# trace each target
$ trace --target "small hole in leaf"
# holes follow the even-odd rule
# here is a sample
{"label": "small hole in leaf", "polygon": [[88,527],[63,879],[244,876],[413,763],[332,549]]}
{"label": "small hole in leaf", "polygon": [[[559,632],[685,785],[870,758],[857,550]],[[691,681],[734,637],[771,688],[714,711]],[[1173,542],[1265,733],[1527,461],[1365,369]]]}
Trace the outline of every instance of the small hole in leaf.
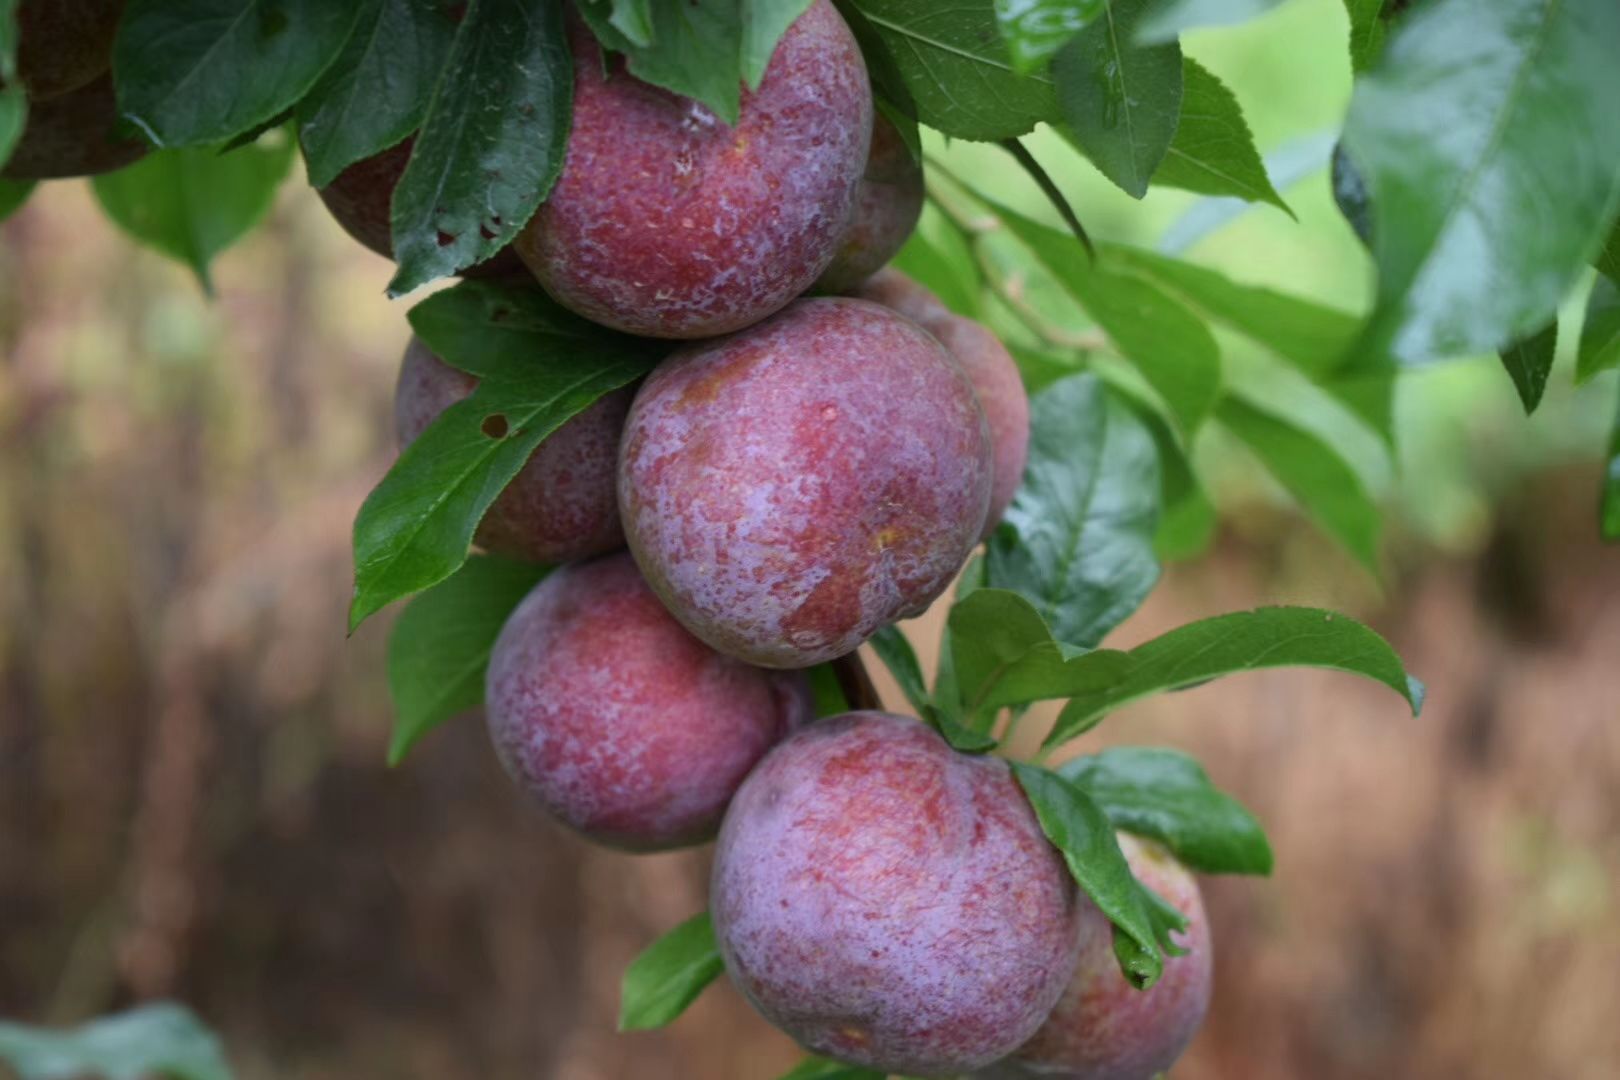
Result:
{"label": "small hole in leaf", "polygon": [[480,225],[480,234],[483,239],[487,241],[492,241],[497,238],[498,234],[490,230],[489,226]]}
{"label": "small hole in leaf", "polygon": [[485,418],[481,426],[482,432],[490,438],[498,440],[503,439],[508,435],[509,427],[507,419],[502,414],[493,414]]}
{"label": "small hole in leaf", "polygon": [[437,234],[437,241],[440,247],[445,247],[449,246],[455,242],[458,237],[440,230]]}

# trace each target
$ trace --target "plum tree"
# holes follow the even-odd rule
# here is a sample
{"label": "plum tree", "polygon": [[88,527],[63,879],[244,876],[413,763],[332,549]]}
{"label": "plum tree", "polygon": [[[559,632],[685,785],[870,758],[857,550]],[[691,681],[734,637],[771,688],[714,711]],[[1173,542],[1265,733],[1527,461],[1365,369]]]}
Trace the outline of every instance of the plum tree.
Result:
{"label": "plum tree", "polygon": [[676,352],[642,386],[627,421],[620,465],[619,498],[629,546],[655,590],[689,629],[717,649],[768,667],[804,667],[848,653],[882,625],[923,611],[960,569],[982,530],[991,492],[991,445],[984,413],[966,376],[937,340],[910,321],[876,304],[850,299],[809,299],[749,330]]}
{"label": "plum tree", "polygon": [[815,284],[823,291],[837,293],[856,287],[876,273],[900,251],[915,228],[921,213],[925,194],[923,169],[891,120],[878,113],[875,117],[869,158],[849,218],[833,260]]}
{"label": "plum tree", "polygon": [[494,646],[487,675],[486,712],[488,729],[501,762],[516,783],[565,824],[598,842],[635,850],[657,850],[698,843],[712,836],[730,799],[756,761],[783,736],[812,716],[808,685],[799,673],[764,671],[716,653],[688,634],[661,606],[628,556],[622,553],[562,568],[545,580],[515,609]]}
{"label": "plum tree", "polygon": [[604,61],[595,40],[577,18],[570,27],[575,69],[573,128],[561,177],[516,243],[517,250],[547,291],[560,302],[596,322],[641,335],[676,339],[706,337],[744,328],[780,309],[814,282],[834,255],[864,167],[870,140],[872,104],[866,69],[855,39],[829,0],[816,0],[779,42],[758,91],[743,93],[739,122],[729,127],[705,107],[629,77],[619,59]]}
{"label": "plum tree", "polygon": [[1078,963],[1074,977],[1050,1016],[1029,1042],[1006,1060],[977,1075],[984,1080],[1147,1080],[1171,1068],[1202,1024],[1210,999],[1212,976],[1212,942],[1200,893],[1195,878],[1160,845],[1120,832],[1118,840],[1136,877],[1170,904],[1189,922],[1186,932],[1175,937],[1186,954],[1166,957],[1162,978],[1145,992],[1133,988],[1121,974],[1113,951],[1111,924],[1095,907],[1089,907],[1080,919]]}
{"label": "plum tree", "polygon": [[[625,543],[614,492],[619,439],[634,391],[627,388],[608,394],[571,419],[539,445],[521,471],[492,504],[477,528],[476,541],[487,550],[534,562],[554,562],[589,557],[618,549]],[[402,447],[414,441],[446,408],[471,394],[479,380],[440,361],[420,339],[412,338],[404,356],[395,395],[396,430]]]}
{"label": "plum tree", "polygon": [[30,104],[25,129],[11,156],[0,170],[0,177],[13,180],[38,180],[97,175],[120,168],[140,158],[147,150],[142,140],[123,136],[118,129],[119,117],[112,78],[104,73],[100,78],[67,93]]}
{"label": "plum tree", "polygon": [[739,791],[723,823],[711,879],[711,909],[720,950],[734,983],[763,1015],[814,1051],[885,1071],[915,1075],[954,1075],[987,1065],[1021,1044],[1037,1029],[1067,985],[1075,966],[1082,902],[1065,864],[1044,834],[1004,760],[958,754],[934,731],[914,719],[864,711],[819,721],[786,740],[761,762]]}
{"label": "plum tree", "polygon": [[[345,169],[324,187],[316,189],[324,205],[341,227],[355,240],[377,254],[393,259],[393,247],[391,215],[393,194],[410,160],[415,139],[407,139],[395,146],[354,163]],[[486,260],[464,271],[463,276],[481,278],[527,277],[526,268],[509,245]]]}
{"label": "plum tree", "polygon": [[37,103],[80,89],[108,72],[111,61],[111,49],[124,0],[21,0],[16,9],[18,77],[31,101]]}

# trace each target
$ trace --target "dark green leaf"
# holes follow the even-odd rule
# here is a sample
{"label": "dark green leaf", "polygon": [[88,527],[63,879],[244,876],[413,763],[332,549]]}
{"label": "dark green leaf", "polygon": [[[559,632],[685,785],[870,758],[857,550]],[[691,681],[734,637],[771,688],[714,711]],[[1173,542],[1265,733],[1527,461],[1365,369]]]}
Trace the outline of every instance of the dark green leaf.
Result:
{"label": "dark green leaf", "polygon": [[1020,140],[1014,138],[1001,141],[1000,145],[1011,154],[1019,165],[1034,182],[1068,227],[1070,231],[1091,257],[1095,258],[1095,245],[1064,194],[1046,170]]}
{"label": "dark green leaf", "polygon": [[1149,43],[1174,40],[1184,31],[1203,27],[1232,25],[1250,20],[1264,14],[1279,4],[1283,0],[1153,0],[1136,33],[1140,40]]}
{"label": "dark green leaf", "polygon": [[590,0],[577,7],[605,49],[625,55],[630,73],[638,79],[702,103],[729,125],[738,123],[742,77],[743,23],[739,0],[691,0],[679,3],[656,3],[649,8],[652,16],[651,42],[641,47],[615,27],[609,0]]}
{"label": "dark green leaf", "polygon": [[[463,565],[475,528],[489,506],[547,436],[602,395],[637,380],[651,370],[658,356],[647,343],[607,331],[561,309],[536,290],[465,282],[426,300],[413,311],[413,324],[435,354],[481,379],[471,396],[451,406],[408,447],[361,508],[354,530],[356,585],[351,611],[351,628],[388,603],[441,582]],[[485,430],[491,416],[503,418],[499,437]],[[483,312],[488,332],[480,336],[471,313]]]}
{"label": "dark green leaf", "polygon": [[1608,235],[1604,248],[1595,259],[1594,265],[1612,282],[1620,286],[1620,220],[1615,225]]}
{"label": "dark green leaf", "polygon": [[388,288],[395,297],[486,259],[513,240],[545,198],[562,169],[572,114],[572,63],[560,4],[551,0],[476,0],[456,35],[444,73],[393,199],[392,228],[398,272]]}
{"label": "dark green leaf", "polygon": [[1058,641],[1091,648],[1138,607],[1158,580],[1159,568],[1152,549],[1159,508],[1159,463],[1153,438],[1129,407],[1114,399],[1100,379],[1087,373],[1062,380],[1035,397],[1032,403],[1032,438],[1024,480],[1000,527],[989,540],[987,558],[988,583],[994,588],[1015,590],[1031,600]]}
{"label": "dark green leaf", "polygon": [[472,557],[448,579],[412,600],[393,627],[388,641],[387,676],[395,711],[395,723],[388,753],[389,765],[398,765],[417,742],[432,729],[483,702],[485,673],[492,648],[508,616],[549,570],[544,567],[481,555]]}
{"label": "dark green leaf", "polygon": [[16,15],[19,0],[0,0],[0,82],[9,83],[14,81],[17,76],[18,25]]}
{"label": "dark green leaf", "polygon": [[1129,940],[1129,947],[1116,946],[1125,976],[1141,990],[1152,986],[1162,973],[1163,959],[1156,931],[1136,880],[1121,850],[1106,814],[1089,795],[1049,770],[1021,762],[1011,762],[1011,768],[1034,809],[1045,834],[1062,853],[1078,885]]}
{"label": "dark green leaf", "polygon": [[910,642],[898,628],[892,625],[880,628],[867,642],[892,675],[910,704],[919,716],[926,716],[931,706],[925,680],[916,654]]}
{"label": "dark green leaf", "polygon": [[1590,295],[1579,346],[1576,376],[1577,383],[1583,383],[1599,373],[1620,365],[1620,287],[1605,277],[1599,277]]}
{"label": "dark green leaf", "polygon": [[1183,86],[1179,123],[1164,159],[1153,174],[1152,183],[1210,195],[1238,197],[1252,202],[1267,202],[1294,216],[1292,211],[1273,186],[1237,99],[1216,76],[1189,57],[1183,57]]}
{"label": "dark green leaf", "polygon": [[1148,0],[1110,0],[1103,13],[1058,53],[1051,65],[1060,113],[1079,148],[1106,177],[1136,199],[1145,196],[1152,176],[1172,144],[1181,110],[1183,91],[1182,54],[1178,43],[1141,46],[1134,41],[1136,25]]}
{"label": "dark green leaf", "polygon": [[1421,711],[1424,691],[1421,683],[1407,675],[1396,653],[1381,636],[1347,616],[1318,609],[1275,607],[1214,617],[1179,627],[1124,654],[1123,674],[1110,686],[1074,694],[1046,743],[1055,746],[1092,726],[1104,715],[1128,703],[1157,692],[1187,687],[1224,675],[1272,667],[1301,666],[1328,668],[1362,675],[1389,686],[1409,702],[1415,716]]}
{"label": "dark green leaf", "polygon": [[1385,24],[1381,14],[1386,0],[1343,0],[1350,20],[1349,47],[1353,71],[1358,74],[1371,67],[1381,54],[1385,36]]}
{"label": "dark green leaf", "polygon": [[875,32],[886,55],[883,64],[891,64],[903,80],[921,122],[945,134],[966,139],[993,141],[1026,134],[1039,122],[1057,118],[1057,104],[1050,75],[1040,71],[1023,78],[1014,71],[998,29],[993,0],[964,0],[945,6],[934,0],[846,0],[845,6],[858,13]]}
{"label": "dark green leaf", "polygon": [[1273,854],[1261,825],[1240,803],[1217,789],[1198,762],[1186,754],[1161,748],[1119,747],[1065,762],[1056,771],[1091,796],[1107,814],[1114,828],[1159,840],[1190,868],[1203,873],[1269,874],[1273,866]]}
{"label": "dark green leaf", "polygon": [[1380,515],[1355,471],[1331,448],[1313,434],[1285,420],[1234,397],[1223,398],[1218,411],[1219,420],[1253,451],[1275,478],[1302,504],[1308,513],[1371,572],[1377,575]]}
{"label": "dark green leaf", "polygon": [[120,170],[94,178],[93,185],[97,199],[109,217],[138,241],[192,267],[205,289],[211,291],[210,261],[259,223],[267,213],[293,159],[293,140],[284,132],[273,132],[257,143],[222,154],[202,148],[157,151]]}
{"label": "dark green leaf", "polygon": [[112,1080],[137,1080],[159,1074],[174,1080],[230,1080],[231,1072],[217,1038],[188,1010],[176,1004],[164,1003],[143,1006],[63,1032],[0,1022],[0,1060],[15,1070],[21,1080],[72,1080],[89,1075]]}
{"label": "dark green leaf", "polygon": [[1607,543],[1620,543],[1620,414],[1617,414],[1614,429],[1610,441],[1600,503],[1600,534]]}
{"label": "dark green leaf", "polygon": [[806,1059],[799,1065],[782,1076],[779,1080],[885,1080],[886,1074],[873,1070],[850,1065],[824,1058],[812,1057]]}
{"label": "dark green leaf", "polygon": [[28,103],[20,84],[0,86],[0,167],[4,166],[20,141],[27,122]]}
{"label": "dark green leaf", "polygon": [[1029,74],[1042,66],[1085,26],[1105,10],[1110,0],[995,0],[997,22],[1012,58],[1015,70],[1022,74]]}
{"label": "dark green leaf", "polygon": [[115,45],[114,66],[120,106],[155,144],[173,148],[224,142],[272,118],[298,102],[339,54],[356,20],[358,6],[322,0],[128,0]]}
{"label": "dark green leaf", "polygon": [[1153,544],[1155,553],[1163,562],[1189,559],[1203,552],[1213,538],[1218,522],[1216,512],[1193,470],[1188,451],[1162,416],[1148,401],[1116,383],[1112,392],[1128,405],[1152,437],[1157,451],[1161,481],[1160,514]]}
{"label": "dark green leaf", "polygon": [[814,714],[819,718],[837,715],[850,711],[851,707],[840,682],[838,673],[833,664],[824,663],[811,667],[807,672],[812,694]]}
{"label": "dark green leaf", "polygon": [[1366,353],[1388,353],[1412,363],[1489,351],[1536,329],[1563,298],[1593,250],[1594,238],[1612,213],[1620,179],[1620,125],[1613,122],[1614,103],[1620,99],[1620,64],[1614,61],[1620,37],[1620,5],[1610,0],[1495,0],[1437,0],[1411,9],[1395,27],[1379,64],[1358,80],[1343,139],[1369,188],[1374,222],[1372,241],[1379,277],[1376,305],[1365,334]]}
{"label": "dark green leaf", "polygon": [[1519,394],[1527,415],[1533,413],[1541,401],[1556,354],[1558,325],[1556,316],[1538,332],[1514,343],[1502,350],[1500,357]]}
{"label": "dark green leaf", "polygon": [[[4,167],[19,140],[26,124],[27,102],[23,87],[17,82],[16,59],[18,36],[16,16],[17,0],[0,0],[0,168]],[[0,220],[8,215],[26,196],[26,189],[18,196],[15,191],[15,183],[0,179]]]}
{"label": "dark green leaf", "polygon": [[3,221],[18,209],[25,203],[35,187],[35,183],[31,181],[16,181],[0,178],[0,221]]}
{"label": "dark green leaf", "polygon": [[639,955],[626,970],[622,983],[619,1023],[619,1031],[645,1030],[662,1027],[677,1018],[703,990],[723,972],[723,964],[709,914],[705,911],[671,930]]}
{"label": "dark green leaf", "polygon": [[1208,328],[1182,305],[1145,280],[1092,264],[1083,249],[1071,238],[998,205],[997,213],[1008,227],[1079,302],[1163,398],[1184,430],[1194,431],[1214,405],[1220,391],[1221,370],[1219,348]]}
{"label": "dark green leaf", "polygon": [[455,24],[447,12],[445,0],[365,0],[353,33],[334,65],[297,108],[301,140],[312,186],[325,187],[349,165],[394,146],[421,126],[455,33]]}

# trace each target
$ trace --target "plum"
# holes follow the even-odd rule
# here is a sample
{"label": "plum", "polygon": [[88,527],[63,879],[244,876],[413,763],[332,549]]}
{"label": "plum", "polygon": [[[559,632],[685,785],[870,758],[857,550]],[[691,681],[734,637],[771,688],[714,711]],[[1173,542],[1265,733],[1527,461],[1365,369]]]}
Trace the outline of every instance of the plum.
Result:
{"label": "plum", "polygon": [[19,79],[32,102],[42,102],[86,86],[110,70],[112,45],[125,0],[22,0],[16,10],[17,28],[17,62]]}
{"label": "plum", "polygon": [[[414,144],[413,137],[394,146],[350,165],[317,193],[332,216],[351,237],[370,250],[389,259],[393,258],[392,224],[391,219],[393,193],[408,164]],[[481,278],[529,277],[525,268],[509,244],[483,262],[461,272],[463,277]]]}
{"label": "plum", "polygon": [[950,311],[937,295],[898,269],[886,267],[849,292],[851,296],[881,304],[923,325],[937,318],[948,316]]}
{"label": "plum", "polygon": [[1171,1068],[1203,1022],[1209,1004],[1212,976],[1212,946],[1207,920],[1196,881],[1186,869],[1158,844],[1122,833],[1117,837],[1135,875],[1187,918],[1188,930],[1175,939],[1188,952],[1181,956],[1167,956],[1162,978],[1146,992],[1134,989],[1121,974],[1112,947],[1112,926],[1094,906],[1082,916],[1079,938],[1079,962],[1073,979],[1050,1016],[1032,1039],[1004,1061],[976,1075],[982,1080],[1147,1080]]}
{"label": "plum", "polygon": [[812,716],[810,690],[802,673],[768,672],[715,653],[689,634],[666,612],[626,553],[561,568],[539,584],[512,614],[494,646],[487,675],[486,719],[495,750],[510,777],[560,821],[595,841],[632,850],[662,850],[701,842],[713,836],[727,805],[751,768],[772,745]]}
{"label": "plum", "polygon": [[871,137],[872,101],[867,72],[854,37],[829,0],[815,0],[781,39],[757,92],[743,91],[738,124],[729,126],[703,105],[633,79],[617,57],[605,66],[596,40],[576,17],[569,27],[575,67],[573,125],[564,168],[553,190],[516,242],[518,252],[548,292],[575,312],[605,325],[644,336],[679,339],[706,338],[746,327],[781,309],[813,283],[833,258],[859,184]]}
{"label": "plum", "polygon": [[858,712],[819,721],[788,738],[767,755],[738,791],[722,826],[711,878],[711,913],[726,968],[738,988],[764,1016],[812,1051],[886,1072],[920,1076],[955,1075],[989,1064],[1023,1043],[1038,1028],[1073,976],[1083,900],[1003,759],[958,754],[932,729],[913,719],[879,712]]}
{"label": "plum", "polygon": [[[619,438],[635,390],[629,387],[608,394],[561,426],[540,444],[523,468],[490,507],[478,529],[475,540],[488,551],[536,562],[561,562],[604,553],[623,547],[624,539],[616,502],[615,485]],[[402,447],[415,440],[445,408],[473,393],[478,379],[440,361],[420,339],[412,339],[403,359],[395,397],[396,430]]]}
{"label": "plum", "polygon": [[648,377],[627,419],[620,464],[619,497],[628,543],[653,588],[690,631],[721,651],[766,667],[804,667],[849,653],[883,624],[922,612],[959,571],[980,535],[991,492],[991,444],[984,413],[965,374],[939,342],[912,322],[876,304],[850,299],[804,299],[754,328],[678,351]]}
{"label": "plum", "polygon": [[25,129],[9,160],[0,169],[0,177],[15,180],[41,180],[98,175],[124,167],[143,156],[148,148],[140,139],[124,137],[118,130],[119,116],[111,75],[105,75],[89,84],[48,100],[30,103]]}
{"label": "plum", "polygon": [[921,213],[925,193],[923,170],[894,124],[880,113],[875,116],[870,154],[857,196],[834,259],[815,284],[823,291],[837,293],[856,287],[876,273],[900,251],[915,228]]}

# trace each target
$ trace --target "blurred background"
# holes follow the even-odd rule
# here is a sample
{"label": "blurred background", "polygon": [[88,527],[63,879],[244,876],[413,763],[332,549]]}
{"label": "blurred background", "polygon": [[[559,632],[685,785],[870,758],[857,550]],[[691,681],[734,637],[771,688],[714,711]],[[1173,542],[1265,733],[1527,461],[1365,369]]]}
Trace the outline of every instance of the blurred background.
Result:
{"label": "blurred background", "polygon": [[[351,518],[392,457],[391,387],[406,335],[405,305],[384,300],[388,266],[348,241],[298,177],[285,187],[266,225],[218,261],[212,302],[183,269],[136,248],[104,221],[84,184],[48,184],[0,232],[0,1016],[64,1024],[156,996],[182,999],[221,1031],[240,1076],[768,1080],[797,1060],[796,1050],[721,985],[663,1033],[615,1035],[618,978],[629,958],[703,904],[707,853],[632,858],[595,851],[541,819],[503,780],[476,716],[445,726],[394,771],[383,766],[390,720],[382,665],[386,617],[345,640]],[[1207,880],[1217,951],[1215,1008],[1174,1080],[1401,1077],[1615,1078],[1620,1067],[1620,553],[1595,542],[1596,459],[1615,399],[1614,377],[1575,396],[1566,355],[1531,421],[1495,359],[1459,362],[1402,378],[1397,456],[1348,423],[1339,444],[1388,508],[1385,578],[1375,581],[1300,517],[1243,452],[1211,435],[1198,460],[1223,514],[1220,533],[1203,557],[1168,568],[1163,586],[1116,637],[1127,647],[1186,620],[1273,601],[1340,607],[1384,632],[1431,690],[1426,714],[1414,722],[1385,690],[1325,672],[1250,675],[1130,707],[1089,739],[1185,748],[1264,820],[1278,854],[1273,880]],[[1370,293],[1368,261],[1333,207],[1323,164],[1350,94],[1339,0],[1295,0],[1247,27],[1190,36],[1187,49],[1235,89],[1299,219],[1157,189],[1140,205],[1111,188],[1055,138],[1033,142],[1098,236],[1171,249],[1234,275],[1361,311]],[[1050,217],[1008,158],[980,147],[933,145],[932,152],[1010,204]],[[927,617],[907,627],[930,657],[939,628]],[[1254,378],[1243,344],[1231,341],[1231,378]]]}

